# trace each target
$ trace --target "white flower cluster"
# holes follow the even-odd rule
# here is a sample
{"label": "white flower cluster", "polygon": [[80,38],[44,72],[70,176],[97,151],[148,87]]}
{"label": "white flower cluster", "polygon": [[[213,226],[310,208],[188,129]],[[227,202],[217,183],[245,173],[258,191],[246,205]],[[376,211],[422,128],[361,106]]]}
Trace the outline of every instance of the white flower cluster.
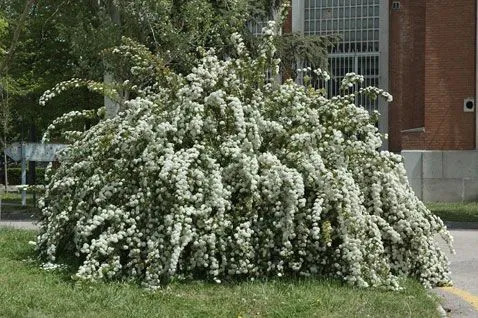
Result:
{"label": "white flower cluster", "polygon": [[97,110],[91,110],[73,111],[66,113],[59,117],[54,120],[47,128],[44,134],[42,139],[42,143],[49,142],[52,134],[55,132],[63,132],[66,136],[67,141],[73,141],[81,137],[81,132],[72,130],[66,130],[69,124],[75,123],[79,119],[93,119],[99,117],[104,117],[104,107]]}
{"label": "white flower cluster", "polygon": [[30,193],[43,194],[45,190],[45,186],[43,185],[18,185],[20,186],[16,186],[16,187],[19,192],[22,191],[27,191]]}
{"label": "white flower cluster", "polygon": [[117,87],[123,90],[132,91],[141,96],[147,95],[151,91],[149,86],[153,81],[160,82],[169,71],[163,64],[164,64],[159,56],[154,55],[143,45],[137,43],[128,38],[123,37],[120,45],[112,50],[106,52],[105,57],[112,66],[125,67],[131,66],[129,77]]}
{"label": "white flower cluster", "polygon": [[297,69],[296,72],[298,73],[302,73],[303,75],[303,81],[305,86],[311,86],[312,82],[313,79],[326,82],[330,80],[331,78],[328,72],[320,68],[316,69],[312,69],[310,66],[301,69]]}
{"label": "white flower cluster", "polygon": [[319,68],[312,71],[321,79],[326,80],[324,81],[328,81],[330,80],[330,76],[327,71],[323,70]]}
{"label": "white flower cluster", "polygon": [[373,100],[380,96],[386,99],[387,102],[392,102],[393,100],[393,96],[389,93],[383,90],[376,87],[369,86],[369,87],[360,88],[359,93],[367,96],[371,99]]}
{"label": "white flower cluster", "polygon": [[[209,50],[189,76],[171,75],[168,83],[152,86],[151,93],[127,102],[125,110],[116,117],[102,121],[88,130],[63,154],[61,164],[48,185],[42,203],[43,214],[36,248],[45,260],[52,263],[62,254],[76,255],[81,262],[76,277],[87,280],[134,279],[154,287],[176,278],[207,278],[218,282],[232,278],[295,275],[320,275],[338,277],[355,286],[382,286],[397,289],[400,275],[417,277],[427,286],[446,284],[450,281],[447,257],[435,244],[434,236],[439,233],[450,243],[451,239],[441,220],[435,216],[417,199],[408,183],[400,156],[375,150],[381,145],[381,136],[366,110],[355,106],[349,96],[328,99],[312,89],[306,90],[289,80],[283,84],[265,83],[262,66],[271,66],[271,37],[265,36],[264,56],[252,60],[247,54],[223,62]],[[360,80],[360,76],[350,75],[348,82]],[[240,39],[234,34],[236,44],[243,50]]]}
{"label": "white flower cluster", "polygon": [[346,74],[345,75],[341,82],[341,90],[346,90],[353,87],[355,83],[356,84],[359,84],[364,82],[364,77],[355,73],[351,72]]}
{"label": "white flower cluster", "polygon": [[49,262],[47,263],[43,263],[41,266],[42,269],[48,271],[63,270],[67,268],[67,266],[63,264],[58,264]]}
{"label": "white flower cluster", "polygon": [[69,80],[58,83],[55,87],[50,90],[45,91],[39,100],[39,104],[43,106],[50,100],[57,96],[63,92],[74,88],[85,87],[94,92],[96,92],[106,96],[115,101],[120,101],[120,99],[117,91],[115,88],[105,84],[89,80],[85,80],[77,78],[74,78]]}

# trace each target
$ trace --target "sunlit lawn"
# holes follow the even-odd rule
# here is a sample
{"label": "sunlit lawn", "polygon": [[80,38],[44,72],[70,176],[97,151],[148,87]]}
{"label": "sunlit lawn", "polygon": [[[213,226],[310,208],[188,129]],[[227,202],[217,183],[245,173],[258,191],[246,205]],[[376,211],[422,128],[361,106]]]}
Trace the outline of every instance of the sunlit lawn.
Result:
{"label": "sunlit lawn", "polygon": [[101,283],[95,284],[77,283],[70,278],[72,272],[67,270],[60,272],[47,272],[40,269],[38,263],[32,260],[33,248],[27,242],[34,239],[35,232],[0,228],[0,317],[236,317],[438,317],[436,310],[436,300],[428,296],[426,291],[417,282],[410,280],[405,281],[406,290],[399,292],[394,292],[371,289],[360,289],[344,286],[335,281],[310,279],[294,280],[276,280],[222,284],[198,282],[174,283],[153,293],[133,284],[119,283]]}
{"label": "sunlit lawn", "polygon": [[426,203],[426,205],[433,213],[437,215],[445,221],[466,222],[478,222],[478,203],[474,202],[462,203],[460,202],[458,203],[438,202],[436,203]]}

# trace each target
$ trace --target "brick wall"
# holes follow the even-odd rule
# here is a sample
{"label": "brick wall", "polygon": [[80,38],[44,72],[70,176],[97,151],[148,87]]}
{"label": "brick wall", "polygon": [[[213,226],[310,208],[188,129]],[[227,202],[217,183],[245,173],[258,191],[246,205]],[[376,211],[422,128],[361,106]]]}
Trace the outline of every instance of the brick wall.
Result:
{"label": "brick wall", "polygon": [[282,29],[283,33],[292,33],[292,7],[289,7],[288,15],[285,21],[284,22]]}
{"label": "brick wall", "polygon": [[399,151],[402,147],[402,130],[418,128],[424,126],[424,89],[425,85],[424,81],[425,65],[424,49],[425,41],[425,10],[426,8],[425,1],[407,0],[402,0],[400,10],[390,10],[390,63],[389,67],[390,77],[390,92],[394,97],[394,101],[389,106],[389,148],[393,151]]}
{"label": "brick wall", "polygon": [[[404,149],[451,150],[475,149],[475,113],[463,113],[463,98],[475,96],[475,15],[476,9],[474,0],[459,0],[453,1],[437,0],[423,1],[401,0],[401,10],[391,10],[390,17],[390,74],[391,92],[394,96],[394,101],[390,106],[389,114],[390,136],[390,150],[397,151]],[[406,129],[424,127],[425,132],[402,132]]]}

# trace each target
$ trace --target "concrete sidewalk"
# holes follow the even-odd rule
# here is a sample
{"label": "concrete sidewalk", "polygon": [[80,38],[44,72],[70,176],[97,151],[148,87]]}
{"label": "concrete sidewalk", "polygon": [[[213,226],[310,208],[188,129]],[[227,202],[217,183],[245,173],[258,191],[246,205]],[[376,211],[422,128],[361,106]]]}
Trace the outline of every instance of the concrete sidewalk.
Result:
{"label": "concrete sidewalk", "polygon": [[[442,298],[442,305],[449,317],[459,318],[466,317],[474,318],[478,317],[478,230],[474,229],[453,229],[449,230],[454,238],[454,247],[456,254],[452,255],[448,253],[449,259],[451,263],[452,278],[454,283],[454,287],[440,288],[435,288],[433,291]],[[440,244],[444,251],[448,251],[444,244]]]}
{"label": "concrete sidewalk", "polygon": [[21,229],[25,229],[36,230],[38,229],[38,225],[33,221],[25,221],[7,220],[4,220],[0,221],[0,227],[11,227]]}

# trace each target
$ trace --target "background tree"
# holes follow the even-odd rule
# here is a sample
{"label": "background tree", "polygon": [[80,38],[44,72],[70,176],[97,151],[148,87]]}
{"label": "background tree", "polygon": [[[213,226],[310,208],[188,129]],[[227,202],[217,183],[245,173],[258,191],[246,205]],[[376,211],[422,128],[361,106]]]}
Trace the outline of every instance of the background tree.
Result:
{"label": "background tree", "polygon": [[[24,21],[23,34],[17,46],[15,58],[10,62],[9,75],[16,81],[18,94],[10,95],[12,131],[16,137],[20,136],[23,127],[24,135],[33,141],[39,140],[39,135],[53,119],[68,111],[96,108],[103,104],[103,97],[82,88],[70,91],[53,100],[45,107],[37,107],[38,97],[57,83],[74,77],[101,81],[107,69],[104,60],[105,49],[118,45],[122,36],[129,37],[144,45],[163,60],[168,68],[183,74],[189,73],[198,58],[197,47],[215,48],[218,55],[224,57],[234,54],[228,34],[237,31],[252,40],[246,42],[254,55],[256,44],[246,26],[246,22],[252,19],[269,19],[285,1],[219,0],[144,0],[140,1],[130,0],[115,1],[111,0],[40,0],[27,2],[32,4]],[[301,56],[315,66],[325,66],[326,46],[332,43],[325,38],[313,37],[284,36],[277,44],[285,68]],[[6,21],[15,21],[24,10],[25,0],[4,1],[0,3]],[[122,77],[130,70],[114,66],[116,82],[121,83],[126,79]],[[13,38],[14,24],[8,23],[6,39]],[[5,44],[10,45],[9,39]]]}
{"label": "background tree", "polygon": [[[9,96],[12,95],[18,94],[22,91],[18,87],[16,79],[12,78],[9,73],[10,65],[19,42],[20,35],[23,29],[27,19],[28,13],[34,4],[36,0],[28,0],[24,3],[23,10],[13,25],[14,25],[12,38],[6,51],[7,46],[4,46],[6,36],[9,24],[5,18],[4,13],[0,11],[0,78],[0,116],[2,123],[2,128],[1,132],[2,136],[1,140],[2,148],[7,145],[7,140],[10,129],[11,113]],[[6,154],[3,155],[4,169],[4,178],[5,188],[8,183],[7,162]]]}

